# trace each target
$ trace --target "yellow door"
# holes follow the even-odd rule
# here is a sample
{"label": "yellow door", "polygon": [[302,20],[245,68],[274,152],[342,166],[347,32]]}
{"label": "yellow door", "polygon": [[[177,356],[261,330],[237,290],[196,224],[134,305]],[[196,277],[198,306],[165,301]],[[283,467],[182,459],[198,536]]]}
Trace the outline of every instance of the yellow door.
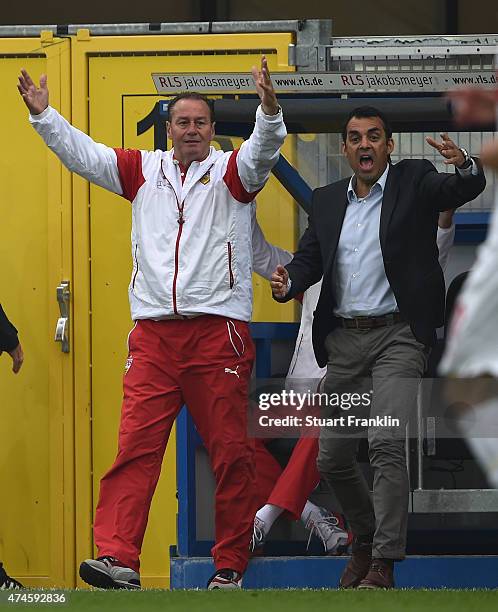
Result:
{"label": "yellow door", "polygon": [[25,363],[17,377],[11,371],[11,361],[5,353],[0,359],[0,456],[2,492],[0,507],[0,557],[10,574],[29,586],[74,586],[74,492],[72,352],[65,354],[53,339],[59,311],[56,299],[56,289],[61,280],[72,281],[70,176],[47,149],[28,122],[28,112],[16,89],[17,77],[23,67],[36,77],[47,72],[51,91],[51,104],[67,114],[70,107],[69,92],[70,42],[47,35],[41,39],[0,39],[0,81],[2,85],[2,150],[0,154],[1,222],[0,258],[2,262],[0,301],[17,328],[25,354]]}
{"label": "yellow door", "polygon": [[[77,423],[77,486],[79,503],[77,510],[77,551],[80,558],[91,554],[89,524],[97,500],[99,480],[112,463],[116,454],[117,434],[122,394],[122,377],[126,356],[126,338],[131,328],[127,292],[131,268],[130,239],[131,211],[128,201],[76,178],[74,183],[75,219],[75,269],[78,288],[92,297],[88,304],[81,304],[82,311],[91,311],[91,346],[77,356],[76,371]],[[137,135],[137,126],[150,112],[159,98],[154,89],[151,73],[164,71],[185,72],[250,71],[252,65],[260,62],[261,53],[266,52],[272,70],[290,71],[287,61],[288,45],[292,41],[291,34],[217,35],[126,37],[89,37],[85,31],[80,31],[73,49],[73,118],[75,125],[86,131],[96,140],[115,147],[152,149],[154,145],[153,129]],[[174,439],[170,440],[163,466],[162,474],[153,502],[142,553],[141,576],[143,586],[167,586],[169,582],[169,546],[176,543],[176,472]],[[263,225],[277,244],[289,248],[277,233],[282,224],[265,223],[265,219],[278,219],[282,209],[286,219],[293,219],[293,208],[281,189],[272,181],[259,198]],[[292,318],[293,312],[291,307],[274,309],[281,321]],[[87,411],[87,399],[91,395],[91,422]],[[86,441],[91,438],[91,452],[86,454]],[[290,231],[285,227],[285,240],[289,242]],[[91,361],[91,377],[86,373]],[[89,244],[82,238],[90,235]],[[268,297],[268,308],[274,307]],[[85,336],[81,327],[77,333]]]}

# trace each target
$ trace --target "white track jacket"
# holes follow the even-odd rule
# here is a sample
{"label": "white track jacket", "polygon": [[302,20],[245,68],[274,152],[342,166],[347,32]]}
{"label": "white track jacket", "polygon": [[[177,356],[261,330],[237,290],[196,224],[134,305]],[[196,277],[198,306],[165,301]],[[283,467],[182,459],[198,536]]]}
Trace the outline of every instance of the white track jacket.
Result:
{"label": "white track jacket", "polygon": [[272,168],[277,161],[286,133],[281,110],[276,116],[266,116],[258,106],[254,131],[238,150],[227,152],[218,151],[211,147],[208,157],[200,162],[192,162],[182,185],[178,163],[174,158],[173,152],[114,149],[94,141],[89,136],[72,126],[51,106],[40,114],[30,117],[30,121],[48,146],[69,170],[78,174],[89,181],[124,197],[132,203],[132,231],[131,235],[133,266],[129,292],[132,319],[156,319],[203,314],[214,314],[244,321],[250,321],[252,310],[252,231],[250,203],[265,184]]}

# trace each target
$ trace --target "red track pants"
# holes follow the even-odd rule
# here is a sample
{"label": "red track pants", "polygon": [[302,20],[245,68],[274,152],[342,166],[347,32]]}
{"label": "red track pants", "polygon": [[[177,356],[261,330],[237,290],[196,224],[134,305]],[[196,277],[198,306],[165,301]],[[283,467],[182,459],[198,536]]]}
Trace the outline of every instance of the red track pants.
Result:
{"label": "red track pants", "polygon": [[102,478],[94,525],[94,534],[99,556],[110,555],[117,558],[125,565],[138,571],[140,553],[151,501],[160,472],[163,457],[172,425],[182,405],[186,403],[209,454],[216,481],[215,506],[215,545],[212,550],[216,569],[230,568],[242,573],[246,569],[254,517],[257,507],[254,461],[254,441],[247,438],[247,423],[249,380],[254,358],[254,347],[247,324],[217,316],[206,315],[187,320],[139,321],[129,337],[128,370],[124,378],[124,396],[120,426],[118,455],[113,466]]}

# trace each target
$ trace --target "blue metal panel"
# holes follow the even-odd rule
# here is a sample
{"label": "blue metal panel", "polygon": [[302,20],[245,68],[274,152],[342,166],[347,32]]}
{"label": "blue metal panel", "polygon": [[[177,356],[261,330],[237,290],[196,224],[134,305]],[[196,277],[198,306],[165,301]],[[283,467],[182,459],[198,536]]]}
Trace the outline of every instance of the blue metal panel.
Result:
{"label": "blue metal panel", "polygon": [[471,212],[467,213],[461,212],[457,212],[454,217],[456,226],[455,244],[478,244],[484,241],[490,220],[491,213],[487,212]]}
{"label": "blue metal panel", "polygon": [[178,503],[177,536],[179,554],[187,556],[195,554],[196,524],[196,501],[195,478],[195,449],[201,443],[191,417],[184,406],[176,420],[177,462],[177,489]]}
{"label": "blue metal panel", "polygon": [[[498,556],[443,556],[437,557],[431,556],[417,557],[413,556],[395,565],[395,580],[397,588],[464,589],[493,589],[498,587]],[[346,557],[282,557],[276,558],[262,557],[251,560],[244,578],[244,588],[250,589],[277,588],[337,588],[340,576],[347,561]],[[198,559],[171,558],[171,589],[204,588],[215,567],[210,559]]]}
{"label": "blue metal panel", "polygon": [[266,378],[270,378],[272,373],[271,366],[271,353],[273,340],[295,340],[297,336],[299,325],[298,323],[273,323],[257,322],[250,324],[251,334],[255,344],[256,350],[256,377],[261,379]]}
{"label": "blue metal panel", "polygon": [[473,225],[486,226],[489,224],[491,213],[489,212],[456,212],[454,216],[455,224],[463,226],[469,226]]}
{"label": "blue metal panel", "polygon": [[250,324],[250,329],[253,340],[265,339],[274,340],[295,340],[299,327],[298,323],[255,322]]}

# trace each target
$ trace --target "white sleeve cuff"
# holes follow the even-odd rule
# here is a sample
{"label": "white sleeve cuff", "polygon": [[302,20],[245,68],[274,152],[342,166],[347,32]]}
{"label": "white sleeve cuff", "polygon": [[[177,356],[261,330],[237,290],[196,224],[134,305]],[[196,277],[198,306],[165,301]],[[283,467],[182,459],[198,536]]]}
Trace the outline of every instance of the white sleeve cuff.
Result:
{"label": "white sleeve cuff", "polygon": [[460,168],[456,167],[457,171],[462,177],[474,175],[475,177],[478,173],[478,168],[476,163],[473,158],[472,160],[471,158],[472,164],[467,168]]}
{"label": "white sleeve cuff", "polygon": [[29,116],[30,122],[33,122],[45,119],[50,113],[52,109],[53,108],[49,105],[45,110],[38,114],[34,115],[30,114]]}
{"label": "white sleeve cuff", "polygon": [[263,111],[261,103],[257,109],[256,114],[257,118],[258,116],[261,117],[267,122],[272,123],[280,123],[282,120],[283,112],[281,107],[279,104],[279,109],[277,113],[274,115],[268,115]]}

